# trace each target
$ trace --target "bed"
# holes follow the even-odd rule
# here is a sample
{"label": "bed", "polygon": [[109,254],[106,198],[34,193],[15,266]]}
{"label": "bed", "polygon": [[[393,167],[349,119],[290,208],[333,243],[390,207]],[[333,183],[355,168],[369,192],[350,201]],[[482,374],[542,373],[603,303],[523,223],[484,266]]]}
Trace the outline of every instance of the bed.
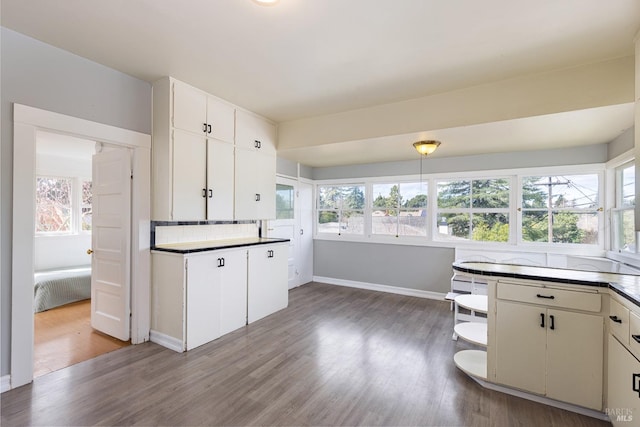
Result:
{"label": "bed", "polygon": [[47,310],[73,302],[89,299],[91,296],[91,267],[82,267],[61,269],[39,272],[34,273],[34,311],[35,313]]}

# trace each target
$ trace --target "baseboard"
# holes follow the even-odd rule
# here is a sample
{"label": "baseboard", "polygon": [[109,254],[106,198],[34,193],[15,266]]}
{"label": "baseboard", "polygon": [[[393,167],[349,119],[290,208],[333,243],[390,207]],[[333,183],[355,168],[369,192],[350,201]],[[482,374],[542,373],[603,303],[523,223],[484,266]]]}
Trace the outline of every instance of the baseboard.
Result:
{"label": "baseboard", "polygon": [[485,381],[481,379],[469,376],[471,378],[483,387],[488,389],[493,390],[539,403],[587,416],[605,421],[610,422],[610,419],[606,413],[560,401],[514,389]]}
{"label": "baseboard", "polygon": [[10,375],[7,375],[0,377],[0,393],[3,393],[11,389]]}
{"label": "baseboard", "polygon": [[151,329],[149,337],[151,342],[155,343],[164,347],[180,353],[184,351],[183,345],[181,340],[175,338]]}
{"label": "baseboard", "polygon": [[406,288],[363,282],[340,279],[318,276],[314,276],[313,281],[317,282],[340,286],[383,292],[415,297],[439,300],[444,300],[446,293],[443,293]]}

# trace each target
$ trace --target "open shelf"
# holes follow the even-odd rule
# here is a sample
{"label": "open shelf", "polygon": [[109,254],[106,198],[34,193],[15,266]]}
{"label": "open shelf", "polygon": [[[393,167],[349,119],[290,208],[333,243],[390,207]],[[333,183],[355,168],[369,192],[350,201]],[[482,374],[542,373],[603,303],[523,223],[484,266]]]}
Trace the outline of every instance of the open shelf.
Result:
{"label": "open shelf", "polygon": [[459,323],[454,326],[454,332],[458,337],[463,339],[468,342],[478,345],[486,347],[487,345],[487,324],[478,322],[462,322],[464,323]]}
{"label": "open shelf", "polygon": [[460,295],[455,298],[455,303],[459,306],[474,312],[479,313],[487,313],[488,309],[488,297],[485,295],[471,294],[466,295]]}
{"label": "open shelf", "polygon": [[483,380],[487,380],[487,355],[486,351],[476,350],[462,350],[454,355],[454,362],[458,368],[470,376]]}

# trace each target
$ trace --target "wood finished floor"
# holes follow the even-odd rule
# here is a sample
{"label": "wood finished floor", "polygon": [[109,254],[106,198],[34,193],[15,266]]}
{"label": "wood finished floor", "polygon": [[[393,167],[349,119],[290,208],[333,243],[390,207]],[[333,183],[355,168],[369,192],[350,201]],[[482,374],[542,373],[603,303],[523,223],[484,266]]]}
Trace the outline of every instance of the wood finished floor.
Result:
{"label": "wood finished floor", "polygon": [[91,327],[90,320],[91,300],[85,300],[34,314],[34,377],[38,377],[43,375],[127,346],[130,343],[121,341],[96,331]]}
{"label": "wood finished floor", "polygon": [[448,303],[356,289],[311,283],[291,291],[289,308],[189,352],[180,354],[149,343],[124,348],[35,379],[35,383],[1,394],[1,422],[2,426],[29,425],[348,425],[419,426],[607,426],[605,422],[482,388],[454,367],[452,359],[455,352],[470,345],[451,340],[453,322]]}

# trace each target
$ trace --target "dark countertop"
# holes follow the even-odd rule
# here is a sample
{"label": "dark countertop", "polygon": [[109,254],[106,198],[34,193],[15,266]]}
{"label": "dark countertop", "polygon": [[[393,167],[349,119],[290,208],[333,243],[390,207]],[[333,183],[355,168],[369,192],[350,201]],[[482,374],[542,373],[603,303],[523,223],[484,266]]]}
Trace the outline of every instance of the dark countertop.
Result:
{"label": "dark countertop", "polygon": [[607,273],[547,267],[530,266],[482,262],[453,262],[453,269],[460,272],[487,276],[513,278],[529,280],[542,280],[556,283],[603,287],[608,288],[640,307],[640,276],[625,274]]}
{"label": "dark countertop", "polygon": [[220,240],[204,241],[181,243],[162,244],[156,245],[151,248],[152,251],[158,251],[185,254],[209,251],[259,245],[276,243],[289,242],[289,239],[273,238],[264,238],[255,237],[251,238],[244,238]]}

